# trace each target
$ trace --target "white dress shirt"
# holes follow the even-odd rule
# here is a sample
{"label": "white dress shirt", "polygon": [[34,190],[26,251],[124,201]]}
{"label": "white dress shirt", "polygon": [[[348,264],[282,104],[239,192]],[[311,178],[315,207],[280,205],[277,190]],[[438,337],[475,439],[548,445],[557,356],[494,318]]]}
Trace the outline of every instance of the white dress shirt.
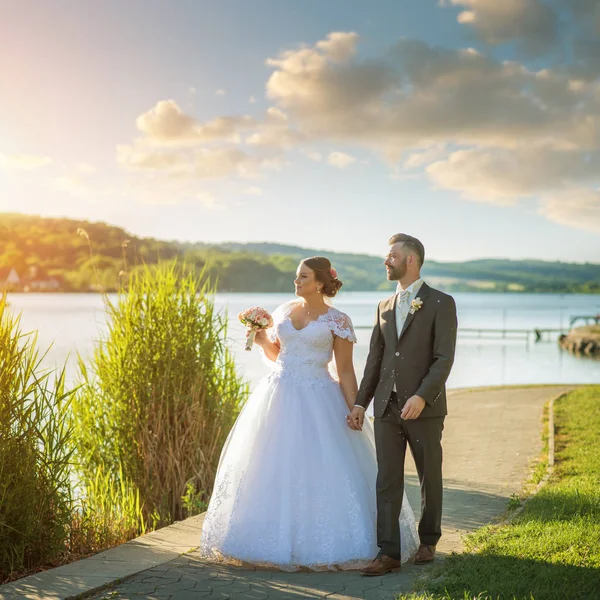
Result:
{"label": "white dress shirt", "polygon": [[421,287],[424,282],[422,278],[419,278],[405,289],[404,289],[399,282],[397,286],[396,313],[396,326],[398,339],[400,337],[405,321],[410,311],[411,302],[416,298]]}

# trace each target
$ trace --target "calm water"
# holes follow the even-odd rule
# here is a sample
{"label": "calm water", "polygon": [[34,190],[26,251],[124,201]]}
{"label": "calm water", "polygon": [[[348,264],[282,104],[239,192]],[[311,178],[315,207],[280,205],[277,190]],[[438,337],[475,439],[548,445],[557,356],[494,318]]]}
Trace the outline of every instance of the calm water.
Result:
{"label": "calm water", "polygon": [[[554,333],[549,340],[538,343],[521,339],[474,339],[460,330],[472,328],[506,329],[567,328],[572,316],[600,314],[600,295],[500,294],[455,293],[459,319],[459,339],[455,364],[448,383],[449,388],[511,384],[548,383],[600,383],[600,360],[576,358],[559,350]],[[106,331],[106,321],[102,298],[94,294],[12,294],[9,298],[11,310],[22,313],[22,330],[38,329],[41,349],[53,344],[45,363],[52,365],[68,360],[70,377],[76,374],[76,354],[91,357],[95,341]],[[256,305],[272,310],[293,296],[276,294],[218,294],[215,301],[218,307],[230,311],[229,342],[238,362],[239,370],[253,386],[269,371],[256,348],[251,352],[244,352],[244,329],[236,320],[237,313],[244,308]],[[366,358],[370,333],[377,302],[390,293],[349,292],[340,294],[335,303],[338,308],[349,314],[357,328],[358,343],[355,350],[355,364],[359,378]]]}

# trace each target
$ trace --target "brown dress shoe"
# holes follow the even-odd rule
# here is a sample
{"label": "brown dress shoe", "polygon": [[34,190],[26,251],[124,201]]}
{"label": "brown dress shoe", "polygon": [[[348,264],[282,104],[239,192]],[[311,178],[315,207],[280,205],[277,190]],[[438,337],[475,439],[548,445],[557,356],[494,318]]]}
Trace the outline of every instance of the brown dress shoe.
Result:
{"label": "brown dress shoe", "polygon": [[420,564],[425,564],[434,560],[436,547],[435,545],[420,544],[420,545],[413,559],[413,563],[417,565]]}
{"label": "brown dress shoe", "polygon": [[379,554],[368,567],[361,570],[361,574],[365,576],[380,576],[390,572],[396,572],[401,570],[401,561],[382,554]]}

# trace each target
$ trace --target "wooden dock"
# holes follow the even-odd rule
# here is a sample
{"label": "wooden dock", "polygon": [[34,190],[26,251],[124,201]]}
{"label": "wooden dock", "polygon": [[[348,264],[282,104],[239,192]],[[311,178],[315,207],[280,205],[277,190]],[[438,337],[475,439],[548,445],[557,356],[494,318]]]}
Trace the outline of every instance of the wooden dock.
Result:
{"label": "wooden dock", "polygon": [[532,338],[536,341],[555,341],[554,335],[558,336],[563,333],[567,333],[567,329],[535,329],[531,330],[525,329],[503,329],[471,328],[459,328],[458,333],[460,336],[485,339],[524,339],[528,341]]}
{"label": "wooden dock", "polygon": [[[513,339],[522,340],[529,344],[530,341],[537,342],[547,341],[556,342],[561,334],[567,334],[578,321],[583,321],[586,325],[593,324],[600,325],[600,314],[594,315],[573,316],[570,320],[569,327],[551,328],[513,329],[504,327],[496,328],[458,328],[458,336],[463,338],[488,339]],[[372,325],[358,325],[354,329],[372,329]],[[506,309],[504,312],[503,322],[506,323]],[[562,324],[562,311],[561,313],[561,326]]]}
{"label": "wooden dock", "polygon": [[[568,333],[568,329],[553,328],[539,329],[521,329],[495,328],[464,328],[458,327],[458,335],[462,337],[484,339],[521,339],[528,342],[533,339],[533,341],[555,341],[559,334]],[[372,329],[372,325],[365,325],[363,326],[356,326],[355,329]]]}
{"label": "wooden dock", "polygon": [[600,325],[600,314],[596,315],[573,316],[569,322],[572,329],[576,322],[581,320],[586,325]]}

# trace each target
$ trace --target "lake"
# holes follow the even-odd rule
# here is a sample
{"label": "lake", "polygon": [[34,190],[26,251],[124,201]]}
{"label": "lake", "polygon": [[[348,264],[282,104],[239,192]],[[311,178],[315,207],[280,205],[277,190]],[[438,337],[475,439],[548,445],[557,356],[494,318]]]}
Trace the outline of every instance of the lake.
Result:
{"label": "lake", "polygon": [[[559,350],[556,333],[544,341],[535,343],[532,336],[527,343],[524,339],[478,339],[466,334],[465,329],[550,329],[568,328],[572,316],[600,314],[600,295],[455,293],[459,322],[459,334],[455,364],[448,383],[448,388],[515,384],[600,383],[600,360],[577,358]],[[40,349],[53,344],[45,360],[46,366],[68,362],[68,374],[71,379],[76,375],[76,353],[86,358],[91,356],[95,341],[106,332],[106,319],[102,297],[96,294],[9,294],[10,310],[22,313],[22,331],[38,330]],[[244,328],[237,322],[236,315],[242,309],[259,304],[270,311],[294,296],[278,294],[216,294],[215,303],[221,310],[228,310],[230,321],[228,339],[240,371],[253,387],[269,371],[257,347],[251,352],[244,352]],[[359,379],[366,359],[371,327],[378,301],[388,296],[390,292],[345,292],[335,298],[335,306],[349,315],[357,329],[358,344],[355,349],[355,365]]]}

